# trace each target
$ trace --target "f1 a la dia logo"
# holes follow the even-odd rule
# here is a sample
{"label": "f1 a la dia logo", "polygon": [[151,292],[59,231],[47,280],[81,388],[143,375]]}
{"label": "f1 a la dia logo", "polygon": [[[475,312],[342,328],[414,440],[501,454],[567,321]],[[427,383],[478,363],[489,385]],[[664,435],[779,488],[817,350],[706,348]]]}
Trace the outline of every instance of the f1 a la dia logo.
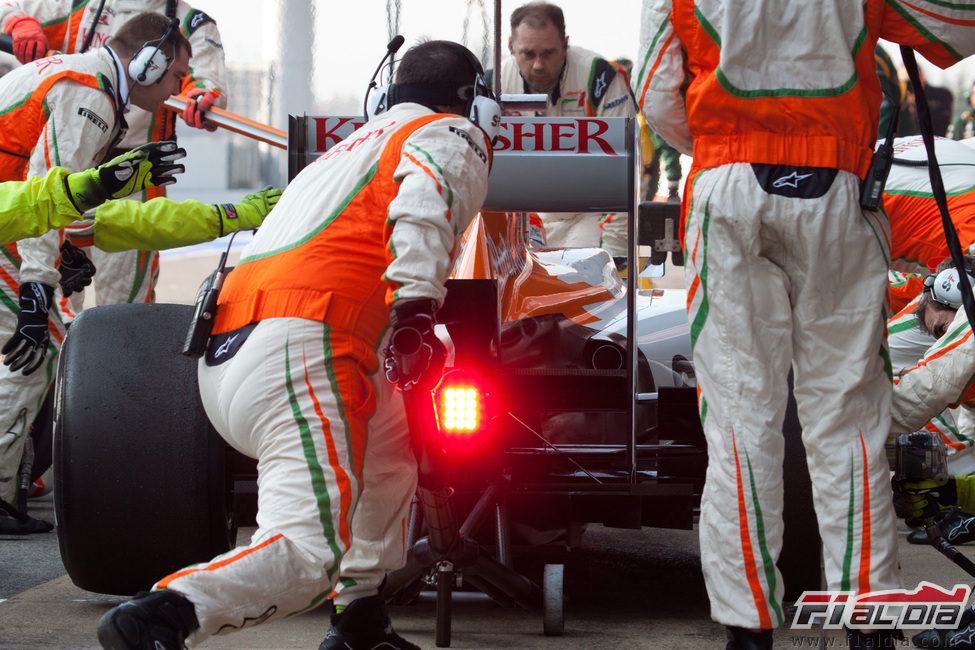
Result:
{"label": "f1 a la dia logo", "polygon": [[847,627],[853,629],[953,629],[957,628],[971,592],[971,586],[959,584],[949,591],[937,585],[923,581],[913,590],[891,590],[868,592],[860,594],[847,591],[805,591],[796,603],[796,611],[791,627],[795,629],[808,629],[816,625],[828,629]]}

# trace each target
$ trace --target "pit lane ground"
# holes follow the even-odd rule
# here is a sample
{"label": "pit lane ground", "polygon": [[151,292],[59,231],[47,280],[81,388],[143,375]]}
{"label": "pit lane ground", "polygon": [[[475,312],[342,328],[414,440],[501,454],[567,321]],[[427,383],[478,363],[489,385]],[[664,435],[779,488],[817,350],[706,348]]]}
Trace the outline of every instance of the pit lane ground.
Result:
{"label": "pit lane ground", "polygon": [[[710,620],[696,532],[654,529],[624,530],[590,526],[583,535],[583,546],[566,561],[565,636],[543,637],[541,612],[500,608],[484,596],[466,592],[455,595],[451,648],[463,649],[632,648],[691,649],[724,647],[724,629]],[[96,648],[95,628],[101,615],[123,598],[86,592],[74,586],[61,565],[55,534],[24,537],[0,536],[0,650],[46,648]],[[201,648],[317,648],[329,624],[325,606],[306,615],[210,639]],[[160,302],[191,302],[198,282],[216,265],[219,249],[212,246],[194,254],[163,257],[157,297]],[[905,586],[913,589],[922,579],[946,588],[973,580],[932,548],[908,545],[902,529],[899,544]],[[396,630],[424,648],[434,648],[435,602],[431,593],[424,593],[416,604],[391,607]],[[776,648],[846,647],[845,638],[835,632],[816,629],[805,635],[789,628],[788,623],[775,632]],[[50,495],[30,503],[32,515],[53,522],[53,505]],[[682,286],[680,275],[671,269],[658,286]],[[975,560],[975,544],[959,548],[967,556]]]}
{"label": "pit lane ground", "polygon": [[[583,544],[566,563],[565,636],[544,637],[540,611],[501,608],[480,594],[466,592],[455,594],[451,647],[459,649],[637,648],[686,650],[724,647],[723,629],[710,620],[700,564],[696,531],[677,531],[656,529],[620,530],[591,525],[583,535]],[[74,586],[60,564],[56,536],[52,533],[25,537],[0,536],[0,648],[12,650],[43,648],[98,648],[94,630],[101,615],[123,598],[86,592]],[[275,622],[208,640],[200,648],[317,648],[329,624],[325,606],[301,617]],[[901,531],[899,549],[906,585],[913,588],[922,579],[946,587],[972,580],[932,548],[906,544],[906,529]],[[435,604],[432,593],[423,593],[416,604],[390,607],[396,629],[423,648],[435,648]],[[774,633],[776,648],[846,647],[845,638],[833,631],[812,630],[803,634],[785,625]],[[31,502],[32,515],[53,521],[53,505],[50,495]],[[961,546],[966,557],[975,558],[975,546]]]}

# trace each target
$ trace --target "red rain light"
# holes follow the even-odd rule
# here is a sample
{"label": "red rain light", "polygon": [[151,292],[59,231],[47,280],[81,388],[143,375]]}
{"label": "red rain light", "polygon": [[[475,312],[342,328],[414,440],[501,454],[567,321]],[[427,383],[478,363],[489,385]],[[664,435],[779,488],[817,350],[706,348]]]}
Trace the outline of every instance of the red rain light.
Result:
{"label": "red rain light", "polygon": [[480,427],[482,417],[483,399],[479,389],[469,384],[457,384],[440,388],[439,394],[438,407],[440,428],[442,432],[458,435],[471,435]]}

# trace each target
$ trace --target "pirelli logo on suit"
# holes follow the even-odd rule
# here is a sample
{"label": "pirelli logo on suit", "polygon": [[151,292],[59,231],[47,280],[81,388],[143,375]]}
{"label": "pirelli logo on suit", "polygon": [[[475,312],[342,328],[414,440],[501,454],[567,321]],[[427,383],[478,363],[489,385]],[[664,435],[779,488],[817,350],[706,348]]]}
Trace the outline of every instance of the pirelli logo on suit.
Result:
{"label": "pirelli logo on suit", "polygon": [[79,107],[77,113],[86,118],[98,127],[102,132],[106,132],[110,125],[101,117],[89,108]]}

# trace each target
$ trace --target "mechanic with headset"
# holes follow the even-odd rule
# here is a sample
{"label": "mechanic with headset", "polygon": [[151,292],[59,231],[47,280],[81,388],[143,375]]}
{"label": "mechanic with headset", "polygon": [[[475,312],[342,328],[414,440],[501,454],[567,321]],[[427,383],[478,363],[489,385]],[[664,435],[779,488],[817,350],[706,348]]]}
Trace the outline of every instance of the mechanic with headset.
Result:
{"label": "mechanic with headset", "polygon": [[[913,432],[923,427],[932,418],[948,406],[963,405],[975,408],[975,343],[972,339],[972,330],[961,304],[961,295],[958,285],[958,273],[948,258],[939,268],[938,273],[927,276],[924,282],[925,288],[914,311],[918,326],[922,332],[930,334],[936,341],[924,354],[922,359],[895,379],[892,413],[891,435]],[[966,256],[965,261],[970,279],[975,273],[975,257]]]}
{"label": "mechanic with headset", "polygon": [[[933,195],[927,164],[927,155],[920,135],[894,140],[894,162],[884,190],[883,205],[891,227],[891,264],[894,268],[888,272],[893,317],[888,320],[888,345],[892,369],[895,376],[915,366],[936,339],[919,327],[917,304],[926,293],[923,286],[925,279],[951,265],[940,214]],[[951,140],[937,139],[935,143],[936,153],[951,212],[951,218],[963,249],[968,251],[975,242],[975,192],[971,181],[975,166],[975,148]],[[955,474],[975,473],[975,419],[967,408],[958,408],[939,413],[924,426],[927,430],[941,434],[949,448],[949,470]]]}
{"label": "mechanic with headset", "polygon": [[[569,44],[562,9],[549,2],[531,2],[513,10],[510,20],[511,33],[508,44],[511,56],[501,64],[501,93],[539,93],[547,95],[547,106],[543,114],[552,117],[635,117],[636,105],[625,76],[611,62],[588,50]],[[624,258],[627,254],[627,215],[623,213],[540,213],[548,246],[558,247],[573,246],[604,247],[613,257]]]}
{"label": "mechanic with headset", "polygon": [[[191,45],[161,14],[137,14],[107,46],[82,54],[44,58],[11,71],[0,80],[0,180],[18,180],[47,174],[56,165],[71,171],[80,171],[101,163],[125,129],[124,112],[129,103],[154,112],[176,90],[187,71]],[[42,236],[7,245],[0,269],[6,280],[0,287],[4,307],[0,308],[0,338],[4,363],[0,368],[0,429],[17,440],[0,451],[0,497],[8,502],[14,499],[16,473],[25,436],[36,415],[54,371],[56,353],[64,333],[64,323],[53,301],[54,289],[58,284],[59,231],[52,231]]]}
{"label": "mechanic with headset", "polygon": [[[901,588],[896,529],[885,444],[890,428],[891,385],[885,343],[888,249],[887,221],[860,187],[872,168],[882,96],[875,72],[874,49],[880,37],[917,48],[928,60],[945,68],[975,50],[975,31],[957,5],[918,8],[898,0],[787,2],[766,13],[729,0],[646,0],[643,5],[637,95],[651,128],[694,160],[689,175],[690,196],[685,196],[685,278],[700,409],[709,458],[700,516],[701,557],[713,619],[726,626],[730,649],[772,646],[772,629],[785,623],[782,577],[776,565],[782,546],[784,422],[790,365],[795,371],[795,393],[822,540],[827,589],[860,592]],[[851,648],[890,645],[896,631],[849,629]]]}
{"label": "mechanic with headset", "polygon": [[[434,333],[434,316],[442,300],[457,240],[483,202],[501,111],[484,80],[480,63],[464,46],[448,41],[428,41],[411,48],[398,64],[396,83],[373,90],[367,103],[367,123],[299,173],[286,189],[276,209],[242,253],[240,264],[227,274],[219,295],[212,337],[199,366],[200,391],[209,419],[229,444],[258,461],[258,528],[249,545],[162,578],[153,589],[109,611],[99,624],[99,641],[108,648],[172,647],[199,642],[213,634],[307,611],[327,600],[339,579],[338,565],[354,537],[365,554],[357,563],[394,569],[405,563],[405,518],[417,483],[402,397],[386,380],[402,388],[431,386],[439,377],[446,351]],[[393,632],[377,582],[362,584],[345,603],[340,597],[323,648],[416,648]],[[416,354],[404,356],[385,343],[396,333],[417,338]],[[355,564],[343,564],[341,582],[359,581]],[[403,42],[401,36],[389,44],[390,54]],[[385,350],[385,363],[376,359],[378,350]]]}
{"label": "mechanic with headset", "polygon": [[[223,47],[216,23],[209,15],[192,7],[183,0],[92,0],[81,3],[69,0],[8,0],[0,4],[0,22],[3,32],[12,36],[14,53],[18,60],[25,64],[45,56],[48,48],[66,54],[81,53],[106,44],[131,17],[144,12],[158,13],[178,21],[178,29],[188,40],[192,49],[188,72],[182,79],[176,91],[190,97],[182,116],[186,125],[213,131],[217,126],[201,118],[210,107],[226,107],[226,71]],[[69,227],[65,247],[78,246],[82,253],[71,250],[65,258],[87,254],[93,263],[86,266],[94,276],[97,305],[131,302],[152,302],[160,265],[157,252],[132,250],[122,253],[109,253],[87,247],[91,241]],[[149,111],[131,105],[125,115],[128,129],[122,140],[117,143],[110,157],[149,141],[173,139],[176,114],[164,109]],[[67,318],[83,309],[84,288],[93,279],[89,276],[61,287],[65,296],[71,295],[70,300],[59,300]],[[143,200],[165,195],[165,188],[150,188],[136,197]]]}

